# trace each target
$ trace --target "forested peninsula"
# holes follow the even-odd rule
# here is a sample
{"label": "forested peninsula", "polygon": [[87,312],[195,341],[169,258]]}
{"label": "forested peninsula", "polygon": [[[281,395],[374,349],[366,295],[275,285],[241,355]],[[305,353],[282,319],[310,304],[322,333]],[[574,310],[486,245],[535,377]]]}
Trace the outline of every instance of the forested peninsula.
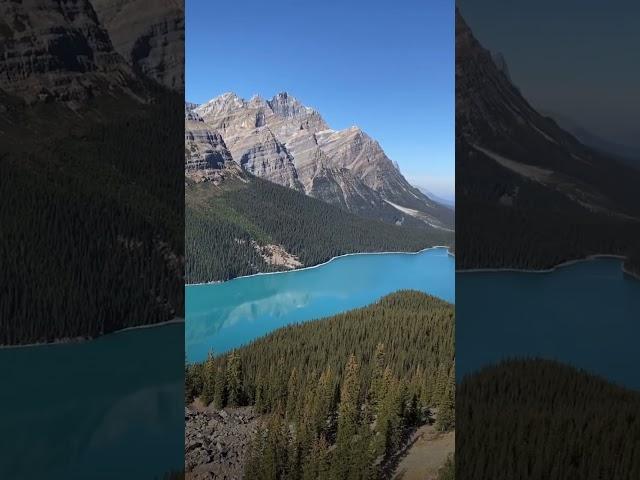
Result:
{"label": "forested peninsula", "polygon": [[583,480],[610,479],[636,479],[640,477],[640,393],[617,386],[601,378],[562,364],[545,360],[511,360],[482,370],[465,378],[457,389],[456,420],[458,439],[456,449],[458,480],[489,478],[495,480],[512,480],[516,478],[563,480],[574,478]]}
{"label": "forested peninsula", "polygon": [[[416,291],[401,291],[383,298],[373,305],[320,320],[285,327],[225,355],[212,355],[204,362],[186,366],[186,400],[189,405],[194,399],[218,409],[249,406],[260,415],[259,425],[245,453],[244,472],[247,478],[286,478],[299,479],[349,478],[359,479],[384,478],[394,466],[398,449],[418,426],[434,421],[437,429],[444,431],[454,428],[454,357],[454,307],[449,303]],[[195,448],[187,441],[187,449]]]}

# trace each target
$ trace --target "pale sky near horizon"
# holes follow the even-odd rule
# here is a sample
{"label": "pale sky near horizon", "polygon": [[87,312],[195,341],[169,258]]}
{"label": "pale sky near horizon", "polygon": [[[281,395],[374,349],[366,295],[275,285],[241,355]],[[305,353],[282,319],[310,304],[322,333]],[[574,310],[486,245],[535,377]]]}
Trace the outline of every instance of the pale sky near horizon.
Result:
{"label": "pale sky near horizon", "polygon": [[599,0],[540,0],[536,2],[506,2],[502,0],[458,0],[457,5],[477,39],[489,50],[502,53],[506,60],[513,80],[530,103],[541,111],[559,114],[611,143],[640,147],[640,3],[636,0],[611,0],[606,2]]}
{"label": "pale sky near horizon", "polygon": [[399,164],[401,170],[410,182],[446,199],[454,198],[455,171],[454,112],[454,3],[449,0],[401,0],[391,3],[379,1],[363,1],[310,3],[281,0],[236,2],[205,2],[186,0],[186,100],[201,103],[230,90],[246,99],[257,93],[267,99],[281,91],[286,91],[305,104],[319,111],[333,129],[342,129],[356,124],[378,141],[391,159]]}

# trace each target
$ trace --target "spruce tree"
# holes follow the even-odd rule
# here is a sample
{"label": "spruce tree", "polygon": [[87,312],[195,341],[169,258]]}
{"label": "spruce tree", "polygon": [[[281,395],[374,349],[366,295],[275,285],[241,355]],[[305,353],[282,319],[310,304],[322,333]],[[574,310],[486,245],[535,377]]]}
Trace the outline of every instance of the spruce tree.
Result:
{"label": "spruce tree", "polygon": [[215,379],[214,406],[218,409],[223,409],[226,405],[227,392],[226,379],[226,372],[225,365],[221,364],[218,368]]}
{"label": "spruce tree", "polygon": [[384,397],[383,384],[383,377],[386,366],[385,359],[385,348],[383,343],[378,343],[374,355],[373,360],[371,382],[369,392],[369,401],[374,411],[377,407],[380,399]]}
{"label": "spruce tree", "polygon": [[297,412],[299,391],[300,386],[298,381],[298,377],[297,368],[294,367],[291,372],[287,386],[286,416],[287,419],[293,419]]}
{"label": "spruce tree", "polygon": [[350,471],[354,468],[355,461],[354,454],[352,447],[354,438],[358,430],[359,424],[359,366],[353,353],[349,358],[344,373],[344,378],[341,389],[339,410],[338,411],[338,425],[336,441],[336,449],[334,453],[334,471],[337,478],[345,479],[349,478]]}
{"label": "spruce tree", "polygon": [[207,406],[214,400],[216,385],[216,367],[213,354],[210,352],[206,361],[205,362],[203,372],[203,388],[201,398],[202,402]]}
{"label": "spruce tree", "polygon": [[234,407],[241,405],[243,397],[242,384],[242,371],[241,358],[238,352],[234,350],[229,354],[227,362],[226,377],[227,400],[227,404]]}
{"label": "spruce tree", "polygon": [[447,431],[453,429],[455,425],[455,381],[451,372],[447,379],[447,383],[445,388],[445,392],[438,406],[438,412],[436,422],[436,428],[440,431]]}

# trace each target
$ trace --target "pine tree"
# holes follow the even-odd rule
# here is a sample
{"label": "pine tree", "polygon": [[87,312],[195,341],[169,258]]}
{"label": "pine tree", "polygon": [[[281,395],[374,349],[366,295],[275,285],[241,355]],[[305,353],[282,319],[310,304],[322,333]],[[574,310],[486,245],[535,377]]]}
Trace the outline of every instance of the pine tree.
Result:
{"label": "pine tree", "polygon": [[241,358],[238,352],[234,350],[229,355],[227,361],[226,379],[227,399],[227,405],[234,406],[240,406],[243,398],[242,383],[242,369]]}
{"label": "pine tree", "polygon": [[338,411],[338,425],[336,441],[336,449],[334,453],[334,471],[337,478],[345,479],[349,478],[350,471],[354,468],[355,461],[352,447],[354,437],[358,431],[359,421],[359,366],[354,355],[350,355],[344,373],[344,378],[341,389],[339,410]]}
{"label": "pine tree", "polygon": [[330,480],[329,445],[324,435],[319,435],[314,439],[308,455],[304,462],[302,477],[303,480]]}
{"label": "pine tree", "polygon": [[286,480],[300,480],[302,473],[302,447],[299,435],[295,428],[290,431],[290,434],[288,440],[288,445],[286,451],[287,458],[286,473]]}
{"label": "pine tree", "polygon": [[226,372],[224,364],[220,365],[216,374],[215,381],[214,404],[217,409],[221,409],[225,407],[227,399]]}
{"label": "pine tree", "polygon": [[455,425],[455,381],[453,371],[451,371],[448,376],[444,394],[438,406],[438,413],[436,421],[436,428],[440,431],[447,431],[453,429]]}
{"label": "pine tree", "polygon": [[260,373],[257,376],[255,383],[255,392],[254,397],[255,407],[256,411],[260,413],[264,413],[269,410],[269,405],[267,399],[267,393],[264,384],[263,379]]}
{"label": "pine tree", "polygon": [[378,343],[373,357],[372,374],[369,392],[369,401],[374,411],[377,407],[380,399],[384,397],[384,392],[383,377],[386,366],[385,359],[385,349],[384,344]]}
{"label": "pine tree", "polygon": [[433,398],[431,399],[432,405],[439,405],[445,398],[447,394],[447,384],[449,377],[447,372],[447,368],[445,364],[441,363],[438,368],[436,376],[434,392]]}
{"label": "pine tree", "polygon": [[330,367],[327,367],[321,375],[315,392],[314,405],[312,416],[312,421],[317,433],[325,432],[327,425],[327,419],[334,408],[334,376]]}
{"label": "pine tree", "polygon": [[204,404],[207,406],[213,401],[215,396],[216,382],[216,368],[213,354],[210,352],[206,361],[205,362],[203,372],[203,388],[201,398]]}
{"label": "pine tree", "polygon": [[299,384],[298,377],[297,368],[294,367],[291,372],[287,386],[286,416],[287,419],[292,419],[296,415],[298,406],[298,402],[299,390],[300,386]]}
{"label": "pine tree", "polygon": [[373,439],[371,449],[375,459],[385,454],[390,436],[390,432],[393,422],[392,415],[393,417],[394,385],[394,379],[390,368],[386,367],[384,371],[380,383],[377,405],[375,411],[375,435]]}
{"label": "pine tree", "polygon": [[185,381],[185,404],[191,403],[194,397],[196,392],[192,366],[187,363],[185,357],[185,365],[184,369]]}

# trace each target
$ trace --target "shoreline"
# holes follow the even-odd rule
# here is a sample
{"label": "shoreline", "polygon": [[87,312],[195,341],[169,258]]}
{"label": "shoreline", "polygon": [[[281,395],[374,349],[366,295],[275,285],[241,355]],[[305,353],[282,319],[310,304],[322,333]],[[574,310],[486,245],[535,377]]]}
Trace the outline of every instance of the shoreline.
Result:
{"label": "shoreline", "polygon": [[615,259],[623,261],[621,268],[624,273],[640,280],[640,275],[636,274],[625,269],[624,262],[628,257],[627,256],[612,254],[593,254],[585,257],[562,262],[552,267],[544,269],[523,269],[506,267],[504,268],[485,268],[463,269],[457,269],[455,273],[483,273],[500,272],[523,273],[532,273],[541,274],[552,273],[561,268],[596,259]]}
{"label": "shoreline", "polygon": [[622,266],[622,270],[624,274],[629,276],[639,281],[640,281],[640,273],[637,273],[627,270],[623,264]]}
{"label": "shoreline", "polygon": [[447,249],[447,254],[455,258],[455,255],[451,253],[448,245],[435,245],[437,246],[427,247],[415,252],[392,251],[376,252],[356,252],[335,256],[324,262],[316,265],[315,265],[283,271],[269,272],[259,272],[254,274],[241,276],[224,281],[216,281],[196,283],[185,283],[185,287],[216,285],[229,282],[240,279],[263,275],[267,275],[284,274],[306,270],[317,268],[328,264],[333,261],[344,257],[360,255],[382,255],[393,254],[416,255],[429,250],[440,249]]}
{"label": "shoreline", "polygon": [[84,343],[128,331],[151,328],[161,327],[173,324],[182,323],[186,321],[182,318],[176,318],[168,321],[152,324],[128,327],[93,337],[78,337],[57,339],[50,342],[40,342],[27,344],[7,345],[0,345],[0,350],[34,347],[65,345]]}

